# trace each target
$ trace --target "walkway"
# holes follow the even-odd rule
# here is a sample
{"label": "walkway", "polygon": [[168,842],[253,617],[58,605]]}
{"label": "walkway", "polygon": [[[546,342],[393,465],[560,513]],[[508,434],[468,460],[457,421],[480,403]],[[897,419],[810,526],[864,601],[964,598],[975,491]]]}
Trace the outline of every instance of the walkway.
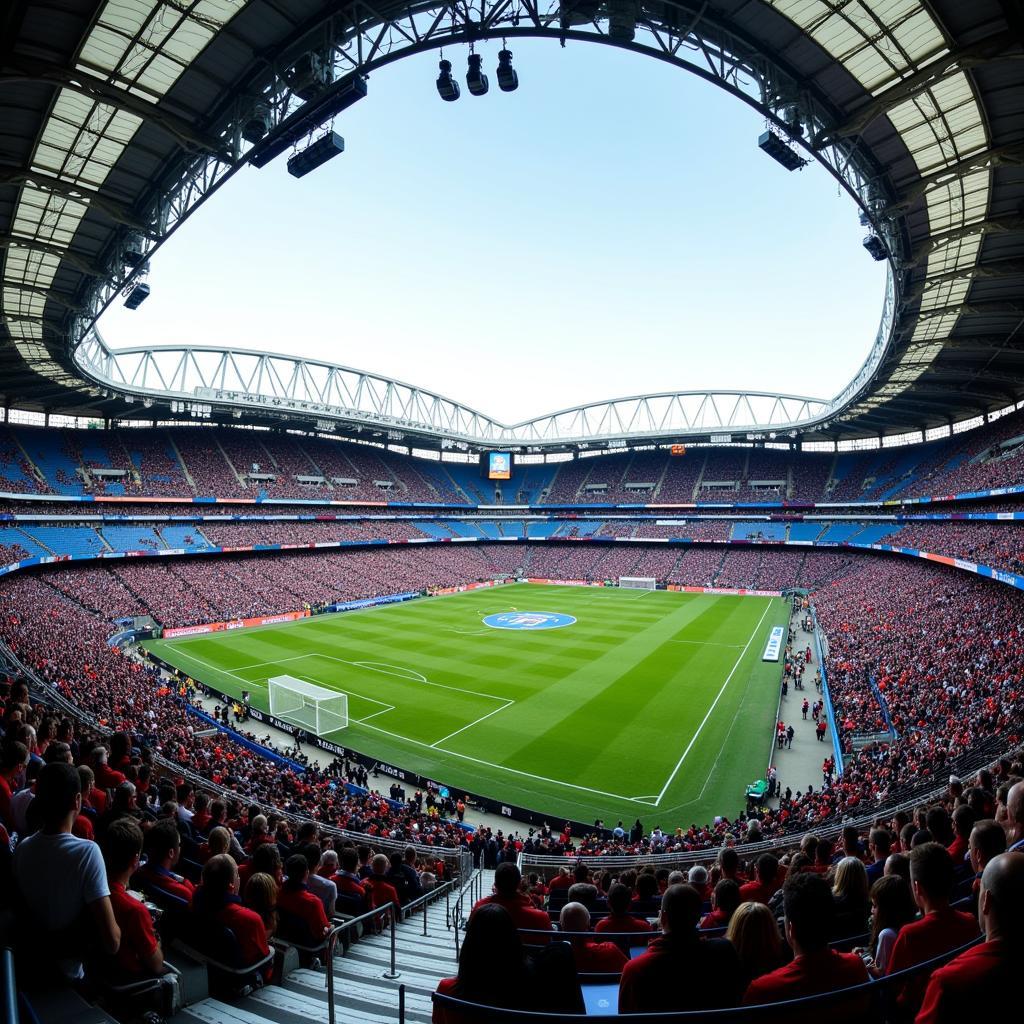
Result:
{"label": "walkway", "polygon": [[787,726],[794,725],[795,733],[791,748],[774,748],[772,762],[777,767],[781,793],[789,786],[794,794],[806,792],[810,785],[816,790],[822,789],[822,762],[835,753],[831,730],[827,730],[823,741],[818,741],[810,706],[805,721],[802,715],[802,704],[805,696],[811,706],[821,697],[814,686],[814,676],[819,667],[813,634],[803,632],[800,627],[800,612],[791,617],[791,627],[794,632],[794,649],[811,647],[812,659],[804,674],[804,690],[795,689],[791,680],[787,696],[781,699],[779,716]]}

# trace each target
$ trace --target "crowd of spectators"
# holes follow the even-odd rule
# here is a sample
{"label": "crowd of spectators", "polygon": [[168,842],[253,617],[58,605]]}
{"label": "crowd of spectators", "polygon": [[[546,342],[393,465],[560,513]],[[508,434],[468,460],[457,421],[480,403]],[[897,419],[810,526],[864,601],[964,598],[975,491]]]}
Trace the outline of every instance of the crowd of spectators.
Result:
{"label": "crowd of spectators", "polygon": [[[1004,486],[1019,482],[1022,446],[1011,442],[1024,433],[1020,412],[947,439],[918,447],[832,454],[736,446],[691,446],[683,457],[652,451],[594,456],[543,468],[550,474],[542,484],[548,503],[623,501],[689,502],[694,501],[855,501],[914,494],[937,495]],[[324,438],[204,426],[154,430],[88,431],[88,448],[104,456],[83,457],[83,440],[64,430],[60,446],[66,457],[81,466],[92,492],[103,493],[107,485],[87,473],[88,466],[126,470],[117,480],[128,495],[200,495],[338,499],[356,501],[475,501],[432,465],[385,449]],[[38,476],[9,428],[0,435],[0,489],[19,493],[76,492],[86,485],[61,465],[59,481]],[[654,484],[652,492],[627,489],[626,484]],[[27,437],[42,428],[18,427]],[[604,485],[590,493],[586,486]]]}
{"label": "crowd of spectators", "polygon": [[[730,846],[685,872],[662,867],[593,870],[582,862],[549,878],[521,872],[510,859],[497,865],[493,894],[477,902],[470,915],[457,975],[439,982],[438,995],[501,1008],[566,1013],[582,1012],[580,974],[617,984],[619,1013],[672,1013],[780,1003],[832,992],[833,1001],[814,1010],[829,1019],[861,1019],[869,1010],[872,981],[886,986],[887,1019],[929,1024],[960,1021],[966,1011],[1002,997],[1024,952],[1024,853],[1018,851],[1024,831],[1024,782],[1017,778],[1003,806],[981,776],[969,797],[962,793],[903,820],[877,825],[866,838],[847,828],[839,845],[811,835],[780,859],[769,852],[746,864]],[[465,1010],[435,1001],[434,1024],[460,1024]],[[963,844],[934,832],[960,818]],[[978,816],[1003,811],[1002,821]],[[845,999],[833,995],[854,988]]]}

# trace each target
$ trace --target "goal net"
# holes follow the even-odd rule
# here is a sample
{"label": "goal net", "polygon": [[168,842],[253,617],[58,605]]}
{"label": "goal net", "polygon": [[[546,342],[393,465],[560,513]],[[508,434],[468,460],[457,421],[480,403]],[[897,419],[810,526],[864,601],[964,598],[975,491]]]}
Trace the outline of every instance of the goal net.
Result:
{"label": "goal net", "polygon": [[620,576],[619,581],[620,588],[633,589],[652,590],[656,589],[656,579],[649,577],[642,577]]}
{"label": "goal net", "polygon": [[285,675],[268,679],[270,711],[272,715],[318,736],[322,736],[346,727],[349,723],[347,695],[294,677]]}

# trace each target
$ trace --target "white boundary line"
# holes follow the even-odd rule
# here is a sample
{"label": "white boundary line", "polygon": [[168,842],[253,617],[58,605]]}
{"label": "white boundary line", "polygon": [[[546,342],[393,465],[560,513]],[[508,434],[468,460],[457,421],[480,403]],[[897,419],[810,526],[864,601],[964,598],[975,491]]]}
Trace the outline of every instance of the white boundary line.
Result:
{"label": "white boundary line", "polygon": [[476,720],[465,725],[439,740],[429,745],[433,748],[438,748],[441,744],[496,714],[507,709],[516,702],[512,700],[508,700],[504,705],[482,716]]}
{"label": "white boundary line", "polygon": [[758,633],[765,617],[773,605],[770,601],[766,606],[762,615],[715,698],[693,736],[677,762],[673,770],[658,796],[654,806],[658,806],[665,793],[671,784],[718,703],[754,638]]}
{"label": "white boundary line", "polygon": [[740,649],[744,645],[704,641],[689,640],[669,639],[666,643],[706,646],[716,646],[736,649]]}

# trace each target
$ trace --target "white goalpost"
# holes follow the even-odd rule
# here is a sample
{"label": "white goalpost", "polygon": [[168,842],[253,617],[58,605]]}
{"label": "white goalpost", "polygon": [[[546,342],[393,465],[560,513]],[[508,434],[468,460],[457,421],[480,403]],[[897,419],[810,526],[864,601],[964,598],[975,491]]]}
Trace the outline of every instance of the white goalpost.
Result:
{"label": "white goalpost", "polygon": [[620,576],[619,581],[620,588],[630,589],[651,590],[656,590],[656,579],[651,577],[642,577]]}
{"label": "white goalpost", "polygon": [[322,736],[347,727],[349,723],[347,695],[291,676],[283,675],[268,679],[270,711],[274,716],[302,728],[311,734]]}

